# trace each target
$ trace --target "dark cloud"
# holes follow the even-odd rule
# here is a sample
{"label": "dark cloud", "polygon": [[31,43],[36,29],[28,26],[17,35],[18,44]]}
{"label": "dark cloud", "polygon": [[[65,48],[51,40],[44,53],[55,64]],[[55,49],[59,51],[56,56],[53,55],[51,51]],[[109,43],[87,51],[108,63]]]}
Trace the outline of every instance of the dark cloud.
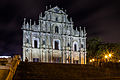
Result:
{"label": "dark cloud", "polygon": [[66,13],[70,16],[68,17],[72,17],[75,25],[74,27],[79,27],[80,25],[85,26],[87,27],[87,31],[88,35],[87,36],[88,38],[93,37],[99,37],[108,42],[120,42],[120,36],[119,38],[120,30],[120,7],[120,1],[118,0],[1,0],[0,3],[0,44],[0,55],[3,54],[14,54],[18,53],[21,54],[22,52],[22,32],[21,28],[23,23],[23,18],[26,17],[28,21],[30,19],[38,21],[38,16],[42,11],[42,14],[45,10],[45,6],[47,5],[49,9],[49,5],[51,5],[53,7],[57,5],[64,10],[66,9],[67,11]]}

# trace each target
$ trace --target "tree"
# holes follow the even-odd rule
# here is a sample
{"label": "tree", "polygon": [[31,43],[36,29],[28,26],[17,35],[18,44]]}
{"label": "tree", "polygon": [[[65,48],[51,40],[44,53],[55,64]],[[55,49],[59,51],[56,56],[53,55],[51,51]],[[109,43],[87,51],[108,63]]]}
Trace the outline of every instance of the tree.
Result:
{"label": "tree", "polygon": [[92,58],[93,58],[97,55],[98,47],[101,43],[101,39],[97,38],[91,38],[93,39],[89,39],[87,42],[87,61]]}
{"label": "tree", "polygon": [[105,55],[108,54],[106,55],[111,54],[112,54],[112,61],[115,62],[119,60],[120,60],[120,43],[106,43],[101,41],[101,39],[97,38],[91,38],[93,39],[89,39],[87,42],[87,61],[93,58],[100,59],[105,59]]}

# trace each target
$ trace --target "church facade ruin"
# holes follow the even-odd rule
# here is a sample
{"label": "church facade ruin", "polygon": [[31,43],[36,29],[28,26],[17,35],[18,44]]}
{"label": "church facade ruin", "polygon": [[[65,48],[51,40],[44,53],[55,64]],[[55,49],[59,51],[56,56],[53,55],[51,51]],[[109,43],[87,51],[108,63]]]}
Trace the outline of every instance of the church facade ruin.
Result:
{"label": "church facade ruin", "polygon": [[86,64],[86,33],[85,26],[82,30],[80,26],[78,31],[77,27],[76,29],[73,29],[73,23],[72,18],[68,19],[68,15],[62,10],[56,6],[57,7],[54,7],[45,11],[45,16],[44,16],[41,14],[39,15],[39,19],[38,24],[34,21],[33,25],[31,22],[31,18],[28,23],[25,18],[24,21],[22,28],[23,32],[23,60],[24,62],[26,57],[27,58],[29,62],[39,62],[56,63],[67,63],[82,64]]}

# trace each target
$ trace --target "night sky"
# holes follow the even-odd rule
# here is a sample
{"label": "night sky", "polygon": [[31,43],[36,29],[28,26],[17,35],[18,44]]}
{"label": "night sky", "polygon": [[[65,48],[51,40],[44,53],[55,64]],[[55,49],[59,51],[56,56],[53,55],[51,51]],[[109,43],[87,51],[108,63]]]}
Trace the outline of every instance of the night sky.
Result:
{"label": "night sky", "polygon": [[23,18],[26,17],[28,21],[31,17],[32,20],[38,21],[38,17],[41,12],[44,13],[45,10],[47,5],[49,10],[49,5],[51,5],[53,7],[57,6],[56,5],[60,8],[64,10],[66,9],[68,11],[66,12],[69,16],[68,18],[72,17],[74,22],[74,27],[85,26],[87,30],[87,36],[88,38],[95,37],[100,37],[103,41],[108,42],[120,42],[120,0],[0,0],[0,55],[5,55],[22,54],[22,32],[21,28],[23,23]]}

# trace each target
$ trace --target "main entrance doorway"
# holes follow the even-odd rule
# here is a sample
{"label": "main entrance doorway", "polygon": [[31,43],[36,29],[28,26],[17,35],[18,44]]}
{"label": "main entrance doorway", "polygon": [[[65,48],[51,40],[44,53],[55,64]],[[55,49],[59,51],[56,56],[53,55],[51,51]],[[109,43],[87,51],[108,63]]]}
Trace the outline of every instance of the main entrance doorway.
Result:
{"label": "main entrance doorway", "polygon": [[39,62],[39,58],[33,58],[33,62]]}
{"label": "main entrance doorway", "polygon": [[78,64],[78,60],[73,60],[74,65],[75,64]]}
{"label": "main entrance doorway", "polygon": [[61,63],[61,57],[53,57],[53,62],[56,63]]}

